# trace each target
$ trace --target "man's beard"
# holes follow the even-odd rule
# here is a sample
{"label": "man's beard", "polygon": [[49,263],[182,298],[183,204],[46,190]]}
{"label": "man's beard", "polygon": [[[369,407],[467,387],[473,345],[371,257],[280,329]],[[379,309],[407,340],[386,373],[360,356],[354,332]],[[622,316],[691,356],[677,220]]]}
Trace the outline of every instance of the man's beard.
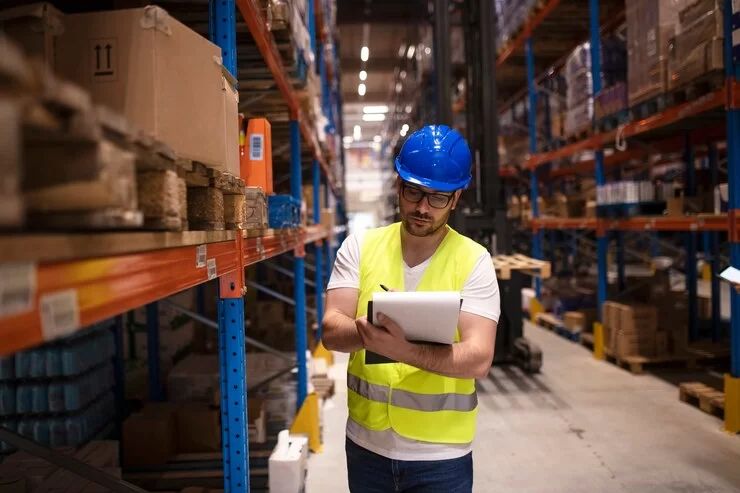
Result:
{"label": "man's beard", "polygon": [[[441,228],[445,226],[450,215],[450,211],[448,211],[444,218],[438,223],[434,223],[432,218],[428,215],[412,212],[403,217],[403,221],[404,229],[411,235],[417,237],[425,237],[433,235]],[[412,222],[412,218],[417,218],[423,220],[432,221],[427,224],[422,226]]]}

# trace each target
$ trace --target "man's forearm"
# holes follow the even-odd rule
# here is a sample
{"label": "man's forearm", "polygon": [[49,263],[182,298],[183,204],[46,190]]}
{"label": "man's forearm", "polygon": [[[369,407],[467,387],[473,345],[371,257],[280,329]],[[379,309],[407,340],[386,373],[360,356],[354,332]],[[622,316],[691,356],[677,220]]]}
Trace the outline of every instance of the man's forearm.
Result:
{"label": "man's forearm", "polygon": [[440,346],[425,344],[411,344],[404,350],[400,361],[417,368],[444,376],[455,378],[483,378],[490,370],[492,356],[486,352],[478,350],[463,342],[445,346]]}
{"label": "man's forearm", "polygon": [[322,342],[327,349],[347,353],[362,350],[363,344],[356,327],[355,320],[348,316],[336,310],[330,310],[325,314],[322,324]]}

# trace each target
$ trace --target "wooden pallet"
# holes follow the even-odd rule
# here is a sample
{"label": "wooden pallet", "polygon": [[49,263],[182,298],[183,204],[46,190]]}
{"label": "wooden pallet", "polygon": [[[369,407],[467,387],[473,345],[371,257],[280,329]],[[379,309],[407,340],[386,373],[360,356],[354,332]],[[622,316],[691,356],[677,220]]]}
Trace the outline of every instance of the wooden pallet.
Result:
{"label": "wooden pallet", "polygon": [[564,136],[564,139],[567,144],[571,144],[580,141],[584,140],[592,136],[593,132],[591,127],[589,123],[589,125],[569,134]]}
{"label": "wooden pallet", "polygon": [[679,385],[679,400],[699,408],[706,413],[722,419],[724,416],[725,398],[724,393],[699,382],[684,382]]}
{"label": "wooden pallet", "polygon": [[617,129],[621,125],[630,121],[630,111],[626,109],[620,111],[602,118],[596,122],[596,127],[599,132],[604,133]]}
{"label": "wooden pallet", "polygon": [[649,98],[648,98],[633,105],[630,109],[630,119],[635,120],[639,120],[647,118],[665,110],[667,106],[666,94],[661,93]]}
{"label": "wooden pallet", "polygon": [[682,104],[699,98],[707,94],[713,93],[723,88],[725,81],[724,71],[720,70],[705,73],[696,79],[676,88],[671,89],[666,96],[666,102],[667,106],[672,106]]}
{"label": "wooden pallet", "polygon": [[536,319],[536,323],[540,326],[557,334],[564,338],[577,343],[580,339],[580,333],[575,333],[568,330],[562,320],[551,314],[547,313],[538,313]]}
{"label": "wooden pallet", "polygon": [[617,356],[610,348],[605,347],[605,356],[608,361],[628,370],[635,375],[643,374],[646,366],[664,367],[667,366],[680,366],[686,368],[696,368],[696,358],[690,354],[682,355],[673,355],[661,357],[628,356],[622,357]]}
{"label": "wooden pallet", "polygon": [[594,337],[593,333],[588,332],[584,332],[580,334],[580,336],[579,341],[582,345],[591,350],[593,350],[594,344]]}
{"label": "wooden pallet", "polygon": [[512,255],[496,255],[492,257],[497,274],[498,279],[503,280],[511,279],[511,271],[520,271],[526,274],[542,278],[549,278],[551,274],[551,266],[550,262],[531,258],[521,254],[516,254]]}

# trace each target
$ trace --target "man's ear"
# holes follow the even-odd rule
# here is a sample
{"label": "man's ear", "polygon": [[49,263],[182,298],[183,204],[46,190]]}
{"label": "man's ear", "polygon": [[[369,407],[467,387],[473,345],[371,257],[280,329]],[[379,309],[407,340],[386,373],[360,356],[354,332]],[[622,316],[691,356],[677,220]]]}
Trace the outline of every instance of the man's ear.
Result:
{"label": "man's ear", "polygon": [[452,206],[452,210],[454,210],[456,207],[462,192],[461,191],[460,189],[453,194]]}

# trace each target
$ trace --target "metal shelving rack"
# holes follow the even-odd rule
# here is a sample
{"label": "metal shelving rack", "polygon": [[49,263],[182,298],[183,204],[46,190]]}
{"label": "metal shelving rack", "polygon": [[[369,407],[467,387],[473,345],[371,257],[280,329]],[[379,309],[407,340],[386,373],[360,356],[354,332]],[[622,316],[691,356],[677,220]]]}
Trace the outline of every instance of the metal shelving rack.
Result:
{"label": "metal shelving rack", "polygon": [[[573,12],[581,16],[584,8],[588,8],[588,40],[591,46],[591,69],[594,95],[601,90],[600,34],[614,28],[607,25],[624,20],[624,4],[610,2],[567,0],[549,0],[541,4],[512,41],[498,54],[497,65],[500,74],[511,86],[515,78],[509,65],[526,65],[527,90],[511,99],[529,98],[529,131],[531,156],[521,167],[529,172],[533,222],[533,257],[543,258],[544,230],[595,230],[597,246],[599,320],[602,320],[601,308],[607,297],[607,253],[609,232],[616,232],[618,242],[623,231],[670,231],[686,233],[686,274],[689,304],[689,330],[692,338],[697,336],[697,234],[707,232],[711,259],[713,336],[719,335],[719,232],[727,232],[730,245],[730,264],[740,267],[740,197],[740,63],[733,57],[732,32],[733,4],[728,0],[723,1],[725,85],[722,89],[640,120],[634,120],[613,131],[603,133],[595,132],[589,137],[553,150],[539,151],[536,132],[536,102],[539,89],[537,75],[563,59],[574,46],[572,32],[559,53],[545,44],[555,45],[549,37],[548,25],[558,24],[562,27],[574,22]],[[708,162],[716,186],[718,163],[717,141],[726,141],[729,199],[728,214],[676,218],[636,217],[625,219],[588,218],[582,219],[538,218],[538,180],[550,180],[592,172],[598,187],[605,185],[607,169],[654,152],[683,151],[686,164],[687,190],[690,196],[695,190],[694,146],[709,143]],[[731,371],[725,378],[726,411],[725,429],[740,433],[740,298],[733,290],[731,296]],[[639,146],[604,156],[604,149],[615,147],[617,138],[624,140],[650,139],[651,152]],[[584,151],[594,151],[594,159],[551,170],[550,164],[561,159],[571,157]],[[619,283],[624,284],[624,255],[617,255]],[[544,64],[536,65],[540,51],[544,54]],[[540,283],[536,287],[539,298]]]}
{"label": "metal shelving rack", "polygon": [[[156,232],[96,233],[82,235],[36,234],[4,236],[0,264],[26,265],[33,278],[33,308],[26,312],[0,318],[0,355],[8,355],[44,342],[69,335],[87,325],[118,316],[118,354],[121,346],[120,314],[146,304],[147,311],[150,400],[157,401],[163,398],[159,371],[157,300],[215,279],[219,280],[218,321],[210,324],[218,327],[221,366],[224,487],[226,493],[245,493],[250,491],[245,354],[245,303],[245,267],[285,253],[293,252],[296,355],[298,374],[298,410],[307,396],[305,271],[307,267],[316,272],[317,319],[321,321],[323,309],[320,295],[324,288],[324,275],[332,264],[337,250],[330,243],[336,234],[318,225],[294,229],[272,230],[264,236],[255,237],[244,231],[161,233]],[[341,192],[344,176],[334,176],[333,162],[337,157],[329,145],[328,158],[323,156],[316,137],[302,116],[296,95],[270,32],[255,0],[210,0],[210,38],[222,48],[224,66],[233,74],[237,74],[236,19],[238,9],[255,41],[290,112],[290,160],[291,196],[301,200],[303,178],[301,156],[302,139],[313,155],[314,223],[319,224],[321,214],[319,192],[322,181],[327,181],[325,202],[334,194],[339,230],[346,231]],[[41,455],[52,463],[120,492],[144,491],[96,471],[83,464],[0,428],[0,440]],[[325,91],[324,110],[329,112],[330,132],[338,122],[338,140],[342,137],[338,61],[323,56],[323,49],[318,71]],[[75,318],[74,326],[61,331],[50,331],[41,309],[49,299],[63,295],[67,301],[63,307]],[[328,38],[320,0],[308,1],[308,15],[312,46],[316,52],[316,41],[337,43],[333,33]],[[305,246],[315,244],[315,266],[306,266]],[[203,311],[203,293],[199,292],[199,311]]]}

